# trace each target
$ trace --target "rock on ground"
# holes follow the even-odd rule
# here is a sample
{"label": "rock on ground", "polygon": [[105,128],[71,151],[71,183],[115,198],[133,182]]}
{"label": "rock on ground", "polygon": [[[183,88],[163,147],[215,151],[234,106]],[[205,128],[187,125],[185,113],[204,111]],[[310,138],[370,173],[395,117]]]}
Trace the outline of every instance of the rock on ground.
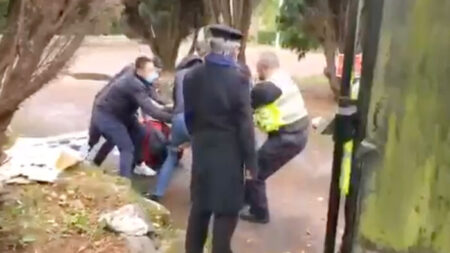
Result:
{"label": "rock on ground", "polygon": [[145,236],[125,236],[124,239],[125,237],[126,244],[130,252],[131,253],[156,253],[159,251],[157,251],[153,242],[149,237]]}

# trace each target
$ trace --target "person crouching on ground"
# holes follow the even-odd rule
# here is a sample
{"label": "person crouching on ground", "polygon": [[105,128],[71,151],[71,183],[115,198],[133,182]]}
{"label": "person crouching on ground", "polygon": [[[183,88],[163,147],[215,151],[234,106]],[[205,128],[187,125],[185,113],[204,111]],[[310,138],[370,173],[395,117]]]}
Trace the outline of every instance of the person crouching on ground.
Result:
{"label": "person crouching on ground", "polygon": [[135,62],[135,71],[130,71],[115,79],[103,89],[99,93],[94,102],[90,129],[94,129],[106,139],[106,145],[110,151],[114,145],[118,147],[120,154],[120,175],[127,178],[131,177],[133,165],[136,170],[151,170],[142,162],[141,151],[141,145],[145,135],[145,129],[138,121],[137,112],[139,108],[149,115],[158,120],[165,122],[171,122],[172,115],[154,105],[152,100],[148,95],[146,87],[150,85],[158,78],[157,72],[152,60],[146,57],[138,57]]}
{"label": "person crouching on ground", "polygon": [[172,123],[171,129],[170,142],[167,148],[167,156],[159,172],[155,189],[149,197],[155,201],[159,201],[164,195],[172,177],[173,172],[178,162],[178,152],[179,146],[188,142],[190,137],[185,124],[184,115],[183,81],[187,73],[195,67],[202,63],[202,59],[200,57],[192,55],[194,56],[189,56],[182,60],[176,69],[177,71],[175,75],[175,83],[173,91],[173,97],[174,103]]}
{"label": "person crouching on ground", "polygon": [[251,222],[260,223],[268,223],[270,218],[266,190],[266,180],[275,173],[305,148],[308,136],[309,120],[308,113],[304,104],[303,98],[298,87],[288,74],[284,72],[280,69],[279,60],[275,53],[271,52],[267,52],[260,55],[257,67],[259,78],[268,82],[256,85],[252,92],[252,103],[255,110],[254,114],[256,125],[269,136],[258,152],[258,173],[255,179],[247,180],[246,187],[246,204],[249,206],[243,210],[240,215],[241,219]]}
{"label": "person crouching on ground", "polygon": [[203,253],[210,220],[214,219],[212,246],[212,253],[231,253],[231,240],[238,222],[238,214],[243,205],[244,197],[244,180],[245,168],[252,175],[256,175],[256,155],[253,123],[250,102],[250,90],[248,77],[244,76],[232,55],[237,48],[242,37],[240,32],[225,26],[216,25],[209,28],[214,37],[210,40],[211,52],[205,58],[205,63],[189,72],[185,78],[184,85],[185,119],[186,125],[191,136],[192,157],[191,198],[191,207],[186,238],[186,253]]}

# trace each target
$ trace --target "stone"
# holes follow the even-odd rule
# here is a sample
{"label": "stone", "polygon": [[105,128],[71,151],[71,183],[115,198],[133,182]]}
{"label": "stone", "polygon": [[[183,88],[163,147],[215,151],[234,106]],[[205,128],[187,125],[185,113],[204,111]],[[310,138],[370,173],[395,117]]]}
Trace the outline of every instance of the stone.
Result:
{"label": "stone", "polygon": [[128,248],[130,253],[156,253],[158,252],[153,242],[149,237],[145,236],[124,236],[127,247]]}
{"label": "stone", "polygon": [[135,205],[130,204],[122,207],[117,210],[103,214],[100,217],[99,221],[104,223],[112,230],[116,232],[131,236],[142,236],[150,234],[155,232],[154,226],[150,223],[142,210],[138,205],[134,204]]}

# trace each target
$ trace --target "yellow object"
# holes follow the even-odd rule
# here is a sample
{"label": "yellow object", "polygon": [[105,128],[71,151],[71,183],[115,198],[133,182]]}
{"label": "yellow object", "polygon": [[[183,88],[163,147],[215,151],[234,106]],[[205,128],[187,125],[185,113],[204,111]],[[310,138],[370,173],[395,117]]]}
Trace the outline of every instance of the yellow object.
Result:
{"label": "yellow object", "polygon": [[77,164],[81,161],[81,158],[76,153],[69,149],[62,149],[59,154],[55,162],[55,168],[58,170],[63,171]]}
{"label": "yellow object", "polygon": [[351,140],[344,143],[344,147],[342,163],[341,167],[340,184],[341,194],[344,195],[348,195],[349,191],[350,182],[351,174],[352,159],[353,145],[353,140]]}
{"label": "yellow object", "polygon": [[260,130],[264,132],[270,132],[279,130],[280,127],[284,125],[284,124],[281,117],[281,113],[279,108],[276,104],[276,102],[274,102],[267,105],[261,107],[255,110],[254,117],[254,119],[255,123]]}
{"label": "yellow object", "polygon": [[[344,142],[343,152],[343,156],[341,166],[340,184],[341,195],[348,195],[349,191],[350,183],[351,179],[352,159],[353,148],[354,144],[353,140],[350,140],[345,143]],[[358,98],[359,88],[359,83],[360,85],[359,79],[353,83],[351,93],[351,98],[355,100]]]}

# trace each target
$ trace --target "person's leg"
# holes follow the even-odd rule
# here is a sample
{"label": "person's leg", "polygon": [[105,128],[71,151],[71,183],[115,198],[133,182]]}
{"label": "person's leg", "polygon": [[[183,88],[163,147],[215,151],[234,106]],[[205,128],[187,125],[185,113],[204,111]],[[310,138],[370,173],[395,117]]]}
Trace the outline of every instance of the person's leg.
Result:
{"label": "person's leg", "polygon": [[204,246],[207,238],[208,232],[208,228],[210,220],[212,213],[208,211],[203,211],[199,209],[193,204],[191,208],[188,224],[186,238],[185,247],[186,253],[204,253]]}
{"label": "person's leg", "polygon": [[93,124],[93,120],[92,119],[89,127],[88,136],[88,142],[89,150],[93,148],[99,141],[101,136],[100,130]]}
{"label": "person's leg", "polygon": [[276,148],[278,147],[279,137],[277,136],[270,136],[258,151],[258,173],[257,177],[251,180],[247,180],[246,185],[246,201],[250,208],[248,211],[251,212],[247,215],[253,215],[255,219],[256,219],[262,223],[267,223],[269,220],[268,206],[266,194],[266,187],[265,178],[273,174],[278,168],[275,167],[276,152],[280,152]]}
{"label": "person's leg", "polygon": [[93,162],[96,166],[100,166],[104,161],[107,157],[108,155],[113,149],[115,145],[110,141],[106,140],[102,145],[96,155],[93,160]]}
{"label": "person's leg", "polygon": [[213,239],[212,244],[213,250],[212,248],[212,253],[232,253],[231,244],[232,237],[236,228],[238,221],[238,214],[232,215],[223,215],[215,214],[214,216]]}
{"label": "person's leg", "polygon": [[107,141],[117,146],[120,152],[120,175],[124,177],[130,178],[134,157],[135,148],[132,141],[127,128],[123,123],[119,121],[113,116],[107,113],[98,113],[95,119],[95,123],[98,128]]}
{"label": "person's leg", "polygon": [[174,170],[178,161],[178,146],[189,141],[189,136],[184,122],[184,118],[183,114],[178,114],[173,117],[171,132],[171,138],[170,143],[167,149],[167,156],[163,164],[159,173],[157,181],[156,188],[153,195],[159,198],[163,196],[170,182]]}
{"label": "person's leg", "polygon": [[131,123],[129,127],[129,132],[133,142],[135,149],[134,158],[135,164],[140,164],[143,162],[142,149],[143,142],[146,135],[146,130],[144,126],[136,120]]}
{"label": "person's leg", "polygon": [[296,134],[285,134],[270,136],[258,152],[258,163],[259,171],[256,179],[247,181],[247,191],[246,195],[248,203],[250,206],[250,213],[258,220],[262,222],[268,222],[270,216],[269,213],[267,196],[266,191],[266,180],[277,171],[281,168],[289,161],[303,150],[306,145],[307,137],[307,131]]}
{"label": "person's leg", "polygon": [[80,154],[83,159],[90,159],[89,156],[94,146],[99,142],[101,135],[100,131],[95,125],[93,121],[93,120],[95,116],[93,110],[89,125],[88,134],[88,140],[80,149]]}

